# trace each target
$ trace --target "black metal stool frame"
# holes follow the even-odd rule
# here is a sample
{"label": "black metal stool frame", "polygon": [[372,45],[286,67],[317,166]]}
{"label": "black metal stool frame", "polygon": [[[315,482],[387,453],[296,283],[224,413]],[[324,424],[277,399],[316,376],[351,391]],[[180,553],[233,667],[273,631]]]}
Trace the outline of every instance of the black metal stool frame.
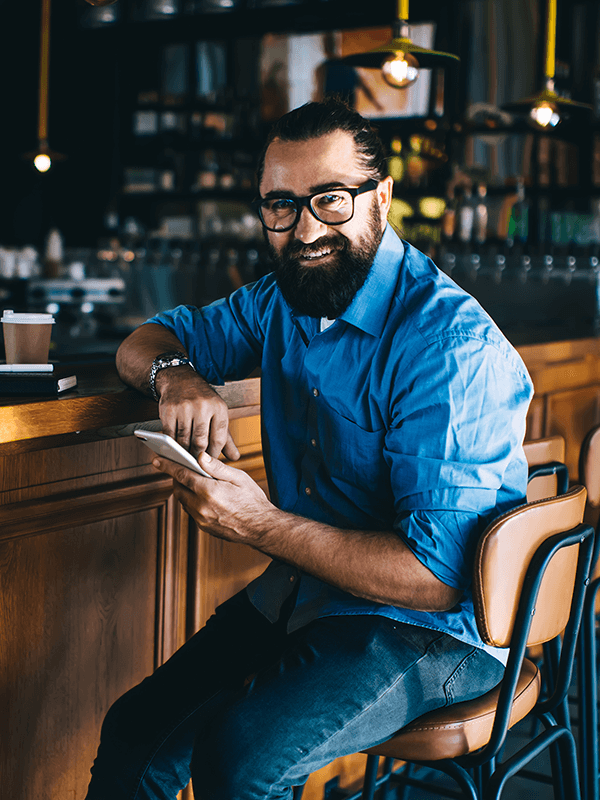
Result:
{"label": "black metal stool frame", "polygon": [[[506,671],[502,683],[492,735],[489,742],[477,752],[452,760],[413,763],[443,772],[456,780],[466,796],[473,800],[499,798],[508,779],[549,746],[560,748],[560,761],[565,775],[555,775],[555,785],[560,788],[563,776],[567,794],[564,800],[580,800],[580,792],[575,741],[569,726],[558,725],[553,713],[565,701],[571,680],[575,652],[582,617],[594,541],[592,527],[582,523],[570,531],[556,534],[540,545],[529,566],[524,583],[515,624]],[[556,682],[551,695],[537,704],[533,712],[543,724],[544,730],[518,752],[494,768],[494,762],[505,742],[514,694],[527,644],[527,638],[542,577],[549,562],[560,548],[581,544],[576,581],[569,620],[563,638]],[[361,797],[365,800],[373,800],[374,789],[382,782],[375,779],[379,757],[370,754],[367,765],[367,776]],[[469,772],[480,769],[481,776],[476,782]],[[388,776],[395,780],[402,780],[402,771]],[[557,759],[553,759],[553,769],[557,769]],[[478,790],[478,782],[483,791]]]}

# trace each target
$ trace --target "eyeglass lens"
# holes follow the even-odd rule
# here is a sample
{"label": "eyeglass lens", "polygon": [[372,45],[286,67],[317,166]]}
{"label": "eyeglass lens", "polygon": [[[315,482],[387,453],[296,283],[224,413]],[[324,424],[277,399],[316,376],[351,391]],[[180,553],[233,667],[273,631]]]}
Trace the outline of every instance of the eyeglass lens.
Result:
{"label": "eyeglass lens", "polygon": [[[351,219],[353,212],[353,198],[351,194],[343,190],[337,190],[314,195],[310,201],[310,206],[315,216],[321,221],[327,224],[340,224]],[[275,230],[281,230],[293,226],[299,213],[298,203],[292,198],[275,198],[262,201],[260,206],[262,219],[266,227]]]}

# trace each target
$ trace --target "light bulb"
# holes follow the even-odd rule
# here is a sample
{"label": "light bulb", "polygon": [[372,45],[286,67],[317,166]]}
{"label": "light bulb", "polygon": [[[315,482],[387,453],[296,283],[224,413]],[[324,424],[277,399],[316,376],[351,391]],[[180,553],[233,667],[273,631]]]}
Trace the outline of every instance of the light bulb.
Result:
{"label": "light bulb", "polygon": [[395,88],[405,88],[411,85],[417,80],[419,72],[419,65],[417,59],[408,52],[398,51],[386,58],[382,65],[381,70],[384,80],[391,86]]}
{"label": "light bulb", "polygon": [[50,157],[44,153],[39,153],[34,159],[34,165],[38,171],[43,173],[48,171],[52,163]]}
{"label": "light bulb", "polygon": [[529,121],[535,128],[546,129],[550,127],[554,127],[560,122],[561,118],[555,104],[547,101],[542,101],[534,105],[529,114]]}

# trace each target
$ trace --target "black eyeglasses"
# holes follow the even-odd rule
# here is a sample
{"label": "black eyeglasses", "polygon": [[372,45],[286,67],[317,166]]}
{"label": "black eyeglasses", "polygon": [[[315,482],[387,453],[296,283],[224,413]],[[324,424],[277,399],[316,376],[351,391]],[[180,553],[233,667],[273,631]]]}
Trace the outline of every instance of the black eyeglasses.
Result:
{"label": "black eyeglasses", "polygon": [[339,187],[303,197],[279,197],[263,199],[258,197],[253,204],[263,225],[268,230],[274,232],[284,232],[293,228],[297,222],[303,207],[307,207],[315,218],[326,225],[338,225],[346,223],[354,216],[354,201],[356,196],[375,189],[379,182],[374,179],[370,179],[357,188]]}

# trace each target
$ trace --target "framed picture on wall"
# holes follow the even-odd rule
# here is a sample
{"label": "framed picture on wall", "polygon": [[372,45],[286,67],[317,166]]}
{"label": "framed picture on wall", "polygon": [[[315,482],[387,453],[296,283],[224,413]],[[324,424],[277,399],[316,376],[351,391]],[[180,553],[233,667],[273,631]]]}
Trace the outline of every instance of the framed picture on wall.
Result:
{"label": "framed picture on wall", "polygon": [[[355,68],[356,78],[354,93],[354,107],[366,118],[424,117],[428,114],[432,81],[432,71],[422,69],[414,84],[404,89],[397,89],[386,83],[378,69]],[[367,51],[373,48],[388,43],[391,35],[389,27],[343,31],[341,35],[341,48],[340,57],[344,57]],[[415,44],[427,48],[433,48],[435,33],[435,22],[410,25],[411,38]]]}
{"label": "framed picture on wall", "polygon": [[[322,99],[324,95],[333,93],[343,95],[366,118],[426,117],[428,113],[432,83],[431,70],[421,70],[416,83],[404,89],[393,88],[385,82],[379,70],[352,67],[343,63],[342,59],[346,56],[365,51],[389,41],[391,34],[390,27],[384,27],[302,34],[265,34],[261,44],[260,75],[261,89],[261,115],[264,121],[274,121],[288,111],[310,101]],[[416,44],[429,48],[434,47],[435,23],[424,23],[411,26],[411,37]]]}

